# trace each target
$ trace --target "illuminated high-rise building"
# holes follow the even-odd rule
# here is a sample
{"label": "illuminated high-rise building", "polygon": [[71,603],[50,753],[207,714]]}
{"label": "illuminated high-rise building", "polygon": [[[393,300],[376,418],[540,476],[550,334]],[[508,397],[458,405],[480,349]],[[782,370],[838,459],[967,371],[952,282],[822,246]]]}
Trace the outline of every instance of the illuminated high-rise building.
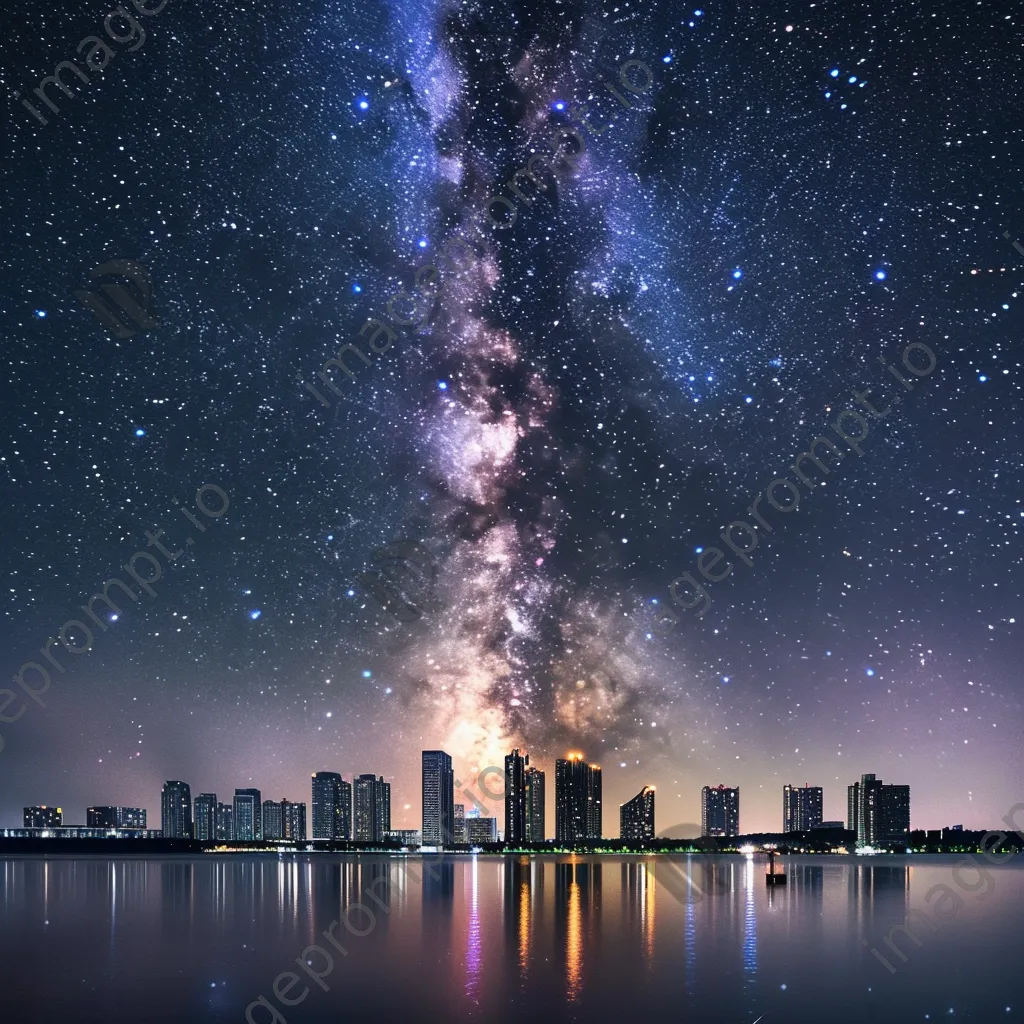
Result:
{"label": "illuminated high-rise building", "polygon": [[848,786],[848,828],[856,832],[858,846],[880,847],[908,841],[910,828],[910,801],[909,786],[885,784],[873,774],[863,774],[859,782]]}
{"label": "illuminated high-rise building", "polygon": [[147,826],[147,811],[143,808],[139,808],[116,806],[96,806],[87,808],[86,815],[87,819],[86,827],[118,829],[119,828],[140,829],[145,830]]}
{"label": "illuminated high-rise building", "polygon": [[526,840],[527,825],[525,772],[529,764],[529,755],[523,756],[518,748],[504,757],[505,789],[505,827],[504,842],[511,844],[519,844]]}
{"label": "illuminated high-rise building", "polygon": [[192,802],[189,784],[179,781],[167,781],[163,787],[161,801],[161,823],[163,838],[193,838]]}
{"label": "illuminated high-rise building", "polygon": [[739,787],[731,788],[720,785],[716,787],[705,786],[702,790],[702,836],[734,836],[739,834]]}
{"label": "illuminated high-rise building", "polygon": [[268,840],[284,838],[284,827],[281,803],[271,800],[265,800],[262,804],[262,812],[263,838]]}
{"label": "illuminated high-rise building", "polygon": [[555,769],[556,841],[572,843],[581,840],[593,840],[602,838],[602,791],[601,770],[599,766],[586,764],[581,753],[570,753],[567,758],[557,760]]}
{"label": "illuminated high-rise building", "polygon": [[384,833],[391,830],[390,817],[390,784],[372,774],[363,774],[355,778],[353,795],[354,801],[355,825],[354,837],[357,841],[370,842],[380,842],[384,837]]}
{"label": "illuminated high-rise building", "polygon": [[801,788],[785,784],[783,791],[783,832],[806,831],[820,826],[823,818],[823,792],[821,787],[813,787],[806,785]]}
{"label": "illuminated high-rise building", "polygon": [[545,773],[533,767],[526,767],[524,774],[524,780],[526,804],[526,842],[537,843],[545,841],[546,836],[545,815]]}
{"label": "illuminated high-rise building", "polygon": [[424,750],[422,754],[422,841],[424,845],[438,847],[454,843],[454,778],[451,756],[442,750]]}
{"label": "illuminated high-rise building", "polygon": [[216,794],[204,793],[196,797],[194,803],[194,837],[198,840],[216,840],[216,813],[217,801]]}
{"label": "illuminated high-rise building", "polygon": [[229,841],[234,839],[233,818],[233,806],[230,804],[218,802],[216,806],[215,815],[215,839],[221,841]]}
{"label": "illuminated high-rise building", "polygon": [[641,840],[646,841],[655,839],[655,787],[645,786],[638,795],[620,806],[620,838],[626,840]]}
{"label": "illuminated high-rise building", "polygon": [[239,840],[257,840],[263,838],[262,817],[262,802],[260,790],[252,788],[235,790],[233,815],[234,839]]}
{"label": "illuminated high-rise building", "polygon": [[352,796],[352,786],[342,778],[339,773],[322,771],[312,775],[312,803],[313,839],[334,840],[347,840],[351,838]]}

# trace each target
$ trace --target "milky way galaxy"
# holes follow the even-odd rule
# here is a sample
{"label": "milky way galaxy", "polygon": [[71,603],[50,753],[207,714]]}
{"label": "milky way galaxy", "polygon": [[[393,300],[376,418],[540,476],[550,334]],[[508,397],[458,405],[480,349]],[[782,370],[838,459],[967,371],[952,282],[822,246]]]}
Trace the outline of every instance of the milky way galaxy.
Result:
{"label": "milky way galaxy", "polygon": [[[51,87],[59,112],[44,125],[19,104],[91,28],[72,5],[11,29],[2,72],[10,94],[3,179],[5,389],[0,477],[8,503],[2,630],[12,674],[161,526],[179,548],[188,525],[174,507],[211,481],[231,495],[231,509],[164,574],[153,598],[124,607],[92,651],[74,655],[34,713],[2,726],[6,825],[28,804],[62,804],[76,822],[90,803],[156,807],[163,779],[188,779],[196,793],[258,784],[268,796],[307,799],[311,771],[375,772],[393,782],[395,828],[419,824],[419,750],[448,749],[462,779],[521,745],[542,768],[573,748],[605,768],[605,833],[615,834],[618,802],[657,784],[660,827],[696,819],[703,784],[740,785],[744,829],[777,828],[783,784],[823,785],[826,819],[845,817],[845,786],[866,771],[912,787],[914,827],[991,826],[1019,796],[1021,529],[1020,303],[1024,228],[1018,15],[993,8],[829,0],[807,6],[393,1],[208,4],[200,15],[172,1],[143,21],[147,40],[70,97]],[[915,342],[940,354],[936,372],[759,545],[750,565],[715,583],[710,610],[699,618],[673,602],[669,587],[853,399]],[[117,338],[74,296],[108,260],[133,260],[150,274],[156,328]],[[415,615],[396,618],[366,588],[384,550],[404,540],[431,553]]]}

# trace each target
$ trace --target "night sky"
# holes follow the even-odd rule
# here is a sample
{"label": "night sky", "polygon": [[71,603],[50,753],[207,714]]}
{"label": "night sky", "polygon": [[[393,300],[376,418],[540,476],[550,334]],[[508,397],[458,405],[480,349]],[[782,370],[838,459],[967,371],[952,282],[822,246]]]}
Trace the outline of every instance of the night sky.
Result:
{"label": "night sky", "polygon": [[[1022,460],[1020,331],[1024,233],[1020,14],[1010,4],[840,0],[815,3],[481,3],[169,2],[157,14],[137,15],[146,39],[99,3],[4,9],[0,461],[5,513],[0,637],[8,677],[33,660],[53,676],[43,709],[19,692],[3,725],[1,826],[19,825],[23,804],[60,804],[73,824],[91,803],[144,805],[158,828],[160,784],[174,778],[227,800],[236,785],[308,802],[311,771],[376,772],[393,782],[393,827],[419,827],[419,750],[448,749],[462,780],[520,744],[547,770],[551,813],[554,758],[576,748],[605,769],[605,834],[618,835],[617,805],[649,783],[658,786],[658,830],[698,818],[702,784],[740,785],[742,829],[779,829],[784,783],[823,785],[826,818],[846,818],[846,786],[866,771],[911,787],[913,827],[992,826],[1021,799]],[[649,611],[672,605],[669,588],[770,483],[868,387],[877,409],[902,400],[793,512],[768,511],[755,553],[709,590],[707,614],[682,609],[670,634],[651,628]],[[474,262],[416,290],[420,306],[349,379],[333,368],[336,397],[315,373],[374,318],[459,229],[472,239]],[[156,327],[118,338],[72,292],[97,287],[89,271],[108,260],[136,260],[151,276]],[[375,551],[405,540],[430,553],[429,592],[403,623],[366,593]],[[531,201],[491,206],[499,226],[469,226],[506,181],[578,114],[592,124]],[[115,622],[102,611],[90,651],[38,650],[113,576],[135,587]],[[68,98],[51,86],[46,126],[20,103],[63,60],[105,59],[85,37],[102,36],[114,55]],[[122,568],[159,528],[167,551],[152,598]],[[935,352],[935,372],[915,379],[901,360],[911,343]],[[197,510],[196,489],[211,483],[230,498],[219,518]],[[618,69],[632,59],[652,70],[647,92],[627,92]],[[200,499],[216,513],[223,501],[208,487]],[[907,392],[878,357],[914,382]]]}

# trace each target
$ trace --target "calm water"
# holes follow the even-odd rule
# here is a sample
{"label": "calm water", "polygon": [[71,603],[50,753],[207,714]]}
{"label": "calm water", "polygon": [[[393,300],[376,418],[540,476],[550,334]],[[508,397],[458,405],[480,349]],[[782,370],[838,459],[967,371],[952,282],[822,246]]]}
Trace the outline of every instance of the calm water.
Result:
{"label": "calm water", "polygon": [[[1024,1022],[1021,922],[1024,908],[1024,866],[986,866],[987,879],[963,869],[958,888],[952,870],[958,858],[791,858],[786,863],[790,884],[769,893],[762,859],[620,857],[446,858],[430,877],[419,860],[377,857],[206,857],[156,859],[0,858],[0,934],[4,983],[3,1024],[45,1021],[244,1022],[248,1005],[262,995],[278,1014],[260,1005],[250,1011],[254,1022],[415,1021],[706,1021],[765,1022],[974,1020]],[[922,944],[900,933],[894,939],[909,957],[904,964],[881,940],[912,906],[927,909],[914,928]],[[345,956],[320,935],[371,887],[378,900],[361,897],[376,919],[355,908],[349,920],[357,936],[340,925],[334,930]],[[319,943],[333,955],[333,971],[318,951],[308,953],[309,970],[324,974],[325,991],[294,962],[311,943]],[[273,994],[274,979],[290,970],[300,973],[301,983],[278,982],[286,1000],[309,994],[296,1006],[286,1006]],[[892,975],[861,943],[865,937],[899,969]],[[948,885],[955,898],[936,891],[927,905],[924,894],[934,885]]]}

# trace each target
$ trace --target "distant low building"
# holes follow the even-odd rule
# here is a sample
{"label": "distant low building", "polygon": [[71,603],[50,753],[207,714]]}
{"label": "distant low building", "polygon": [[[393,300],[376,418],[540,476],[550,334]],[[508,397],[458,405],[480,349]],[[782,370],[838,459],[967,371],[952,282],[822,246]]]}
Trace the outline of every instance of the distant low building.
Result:
{"label": "distant low building", "polygon": [[813,827],[821,829],[845,829],[846,826],[844,821],[839,820],[828,820],[820,822],[820,824]]}
{"label": "distant low building", "polygon": [[61,807],[39,806],[25,807],[23,813],[23,827],[28,828],[48,828],[59,827],[63,825],[63,813]]}
{"label": "distant low building", "polygon": [[405,846],[418,846],[422,845],[422,834],[420,830],[412,829],[404,829],[400,830],[389,830],[384,833],[384,839],[389,841],[398,842]]}
{"label": "distant low building", "polygon": [[86,826],[98,828],[125,828],[147,830],[147,811],[143,808],[139,808],[116,806],[98,806],[87,808],[86,816]]}
{"label": "distant low building", "polygon": [[471,845],[489,843],[494,843],[498,842],[497,819],[493,817],[466,817],[467,842]]}
{"label": "distant low building", "polygon": [[51,828],[39,828],[29,827],[18,829],[0,829],[0,838],[47,839],[107,839],[111,838],[126,839],[162,839],[162,830],[115,828],[91,828],[87,826],[63,826]]}

